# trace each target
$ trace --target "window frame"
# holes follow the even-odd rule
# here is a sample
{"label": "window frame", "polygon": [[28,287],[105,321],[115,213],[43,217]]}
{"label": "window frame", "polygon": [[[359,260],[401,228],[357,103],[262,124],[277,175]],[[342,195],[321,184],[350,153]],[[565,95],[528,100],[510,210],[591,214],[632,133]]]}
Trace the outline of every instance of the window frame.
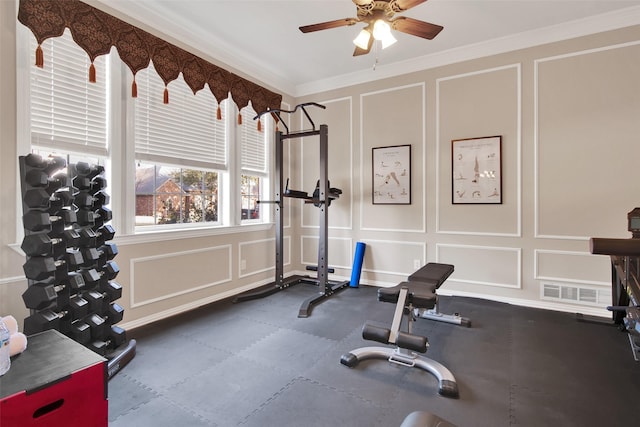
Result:
{"label": "window frame", "polygon": [[[270,193],[271,188],[273,165],[272,155],[273,139],[273,127],[274,121],[270,114],[266,114],[260,117],[262,130],[260,131],[265,148],[265,171],[259,171],[244,167],[242,155],[242,131],[238,130],[237,144],[240,148],[239,177],[238,191],[240,199],[242,199],[241,188],[242,176],[258,177],[260,180],[260,184],[258,200],[262,199],[265,200],[265,196]],[[260,218],[254,219],[250,218],[242,219],[242,200],[240,202],[240,220],[242,224],[247,224],[267,222],[271,222],[272,218],[272,210],[268,208],[269,204],[263,204],[264,208],[260,207]],[[243,111],[243,126],[254,126],[257,130],[257,121],[253,119],[254,115],[248,112],[256,113],[251,104]],[[252,109],[248,110],[249,106]],[[251,119],[250,123],[248,119]]]}

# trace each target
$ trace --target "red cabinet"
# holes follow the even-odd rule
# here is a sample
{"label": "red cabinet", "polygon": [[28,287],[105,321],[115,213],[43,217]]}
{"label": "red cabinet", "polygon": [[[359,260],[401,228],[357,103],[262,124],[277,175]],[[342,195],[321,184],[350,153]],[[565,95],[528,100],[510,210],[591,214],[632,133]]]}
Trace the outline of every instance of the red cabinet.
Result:
{"label": "red cabinet", "polygon": [[49,330],[28,337],[28,346],[26,351],[13,358],[11,368],[4,376],[0,377],[0,427],[19,427],[42,426],[52,427],[63,426],[95,427],[108,425],[107,377],[107,360],[55,330]]}

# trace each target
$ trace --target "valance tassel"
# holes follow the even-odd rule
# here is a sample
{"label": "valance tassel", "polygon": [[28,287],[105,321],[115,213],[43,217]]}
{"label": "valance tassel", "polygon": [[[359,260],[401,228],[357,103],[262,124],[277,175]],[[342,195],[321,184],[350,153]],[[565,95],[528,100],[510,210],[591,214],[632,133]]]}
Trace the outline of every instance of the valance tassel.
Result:
{"label": "valance tassel", "polygon": [[44,58],[43,51],[40,44],[38,44],[35,54],[35,65],[41,68],[45,67],[44,66]]}
{"label": "valance tassel", "polygon": [[259,119],[258,118],[257,128],[258,132],[262,132],[261,120]]}
{"label": "valance tassel", "polygon": [[93,62],[92,62],[89,69],[89,82],[94,83],[96,82],[96,70],[94,65]]}
{"label": "valance tassel", "polygon": [[131,95],[133,98],[137,98],[138,95],[137,90],[137,84],[134,75],[133,83],[132,81],[132,86],[131,91],[132,89]]}
{"label": "valance tassel", "polygon": [[242,125],[242,116],[240,112],[238,115],[238,120],[237,118],[238,125]]}
{"label": "valance tassel", "polygon": [[168,89],[169,88],[165,87],[164,92],[164,96],[163,100],[164,104],[168,104],[169,102],[169,94]]}
{"label": "valance tassel", "polygon": [[222,118],[221,108],[220,105],[218,105],[216,115],[217,120],[221,120]]}

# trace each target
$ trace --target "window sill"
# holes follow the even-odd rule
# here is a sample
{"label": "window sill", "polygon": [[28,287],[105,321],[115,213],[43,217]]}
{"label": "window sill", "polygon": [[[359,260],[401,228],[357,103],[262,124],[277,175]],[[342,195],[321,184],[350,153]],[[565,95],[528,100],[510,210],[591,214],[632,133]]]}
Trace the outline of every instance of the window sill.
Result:
{"label": "window sill", "polygon": [[117,230],[115,239],[117,244],[122,246],[134,244],[149,243],[171,240],[178,240],[211,236],[256,232],[261,231],[268,230],[273,227],[273,223],[260,223],[258,224],[246,224],[234,226],[199,227],[181,230],[177,229],[163,230],[153,229],[155,230],[138,232],[134,234],[125,235],[119,234]]}

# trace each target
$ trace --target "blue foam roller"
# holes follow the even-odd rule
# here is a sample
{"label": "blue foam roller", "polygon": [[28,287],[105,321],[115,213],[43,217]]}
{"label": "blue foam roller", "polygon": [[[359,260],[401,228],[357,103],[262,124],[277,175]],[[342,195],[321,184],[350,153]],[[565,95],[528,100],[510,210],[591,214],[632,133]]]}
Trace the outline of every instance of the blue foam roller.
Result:
{"label": "blue foam roller", "polygon": [[354,257],[354,262],[352,270],[351,280],[350,283],[350,287],[355,288],[359,287],[359,283],[363,261],[366,247],[366,244],[362,242],[358,242],[356,245],[356,249]]}

